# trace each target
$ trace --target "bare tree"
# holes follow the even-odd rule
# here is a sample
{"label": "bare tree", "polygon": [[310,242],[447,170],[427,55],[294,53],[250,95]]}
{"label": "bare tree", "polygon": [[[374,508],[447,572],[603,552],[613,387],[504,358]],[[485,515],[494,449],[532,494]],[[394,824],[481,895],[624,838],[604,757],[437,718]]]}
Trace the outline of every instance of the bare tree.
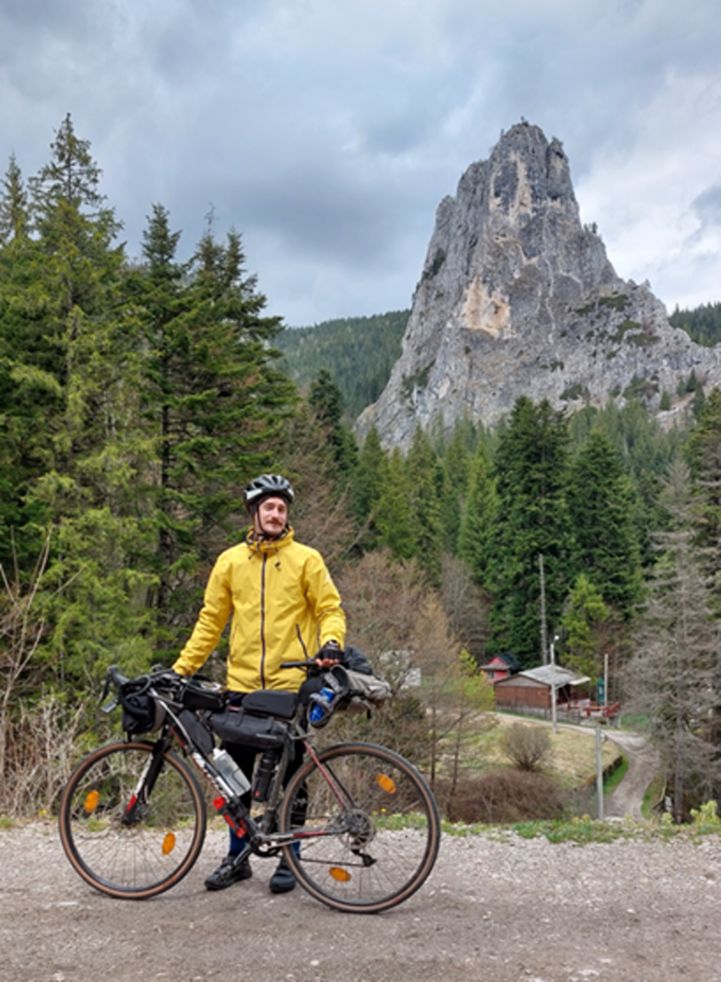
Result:
{"label": "bare tree", "polygon": [[721,776],[717,749],[708,737],[715,706],[715,683],[719,675],[719,624],[712,617],[711,595],[698,550],[694,547],[689,473],[685,464],[679,459],[674,465],[662,501],[671,519],[671,528],[655,536],[658,558],[649,587],[649,596],[635,639],[636,653],[629,663],[624,676],[630,708],[647,716],[650,735],[657,745],[669,779],[675,821],[681,821],[688,814],[689,808],[713,794]]}

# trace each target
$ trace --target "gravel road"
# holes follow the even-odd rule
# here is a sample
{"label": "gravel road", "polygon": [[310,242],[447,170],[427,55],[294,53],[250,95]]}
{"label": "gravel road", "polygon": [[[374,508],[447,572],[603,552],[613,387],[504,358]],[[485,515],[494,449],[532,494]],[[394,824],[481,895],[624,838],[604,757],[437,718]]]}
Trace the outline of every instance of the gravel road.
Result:
{"label": "gravel road", "polygon": [[721,981],[721,837],[709,837],[698,842],[627,841],[583,846],[487,836],[444,837],[435,871],[420,892],[399,908],[378,916],[343,915],[325,908],[300,890],[275,898],[266,889],[273,861],[254,860],[254,878],[216,894],[205,892],[202,878],[224,853],[225,833],[212,832],[196,869],[173,891],[146,902],[114,901],[95,892],[78,878],[64,858],[53,823],[39,823],[0,831],[0,978],[5,982],[136,982],[253,979],[292,982],[419,982],[483,980],[490,982],[579,982],[593,979],[608,982]]}

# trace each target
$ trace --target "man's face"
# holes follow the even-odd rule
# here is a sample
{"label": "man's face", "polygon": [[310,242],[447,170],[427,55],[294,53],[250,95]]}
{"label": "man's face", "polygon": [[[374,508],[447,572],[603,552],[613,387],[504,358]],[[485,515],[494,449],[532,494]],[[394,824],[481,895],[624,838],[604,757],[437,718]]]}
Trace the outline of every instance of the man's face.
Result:
{"label": "man's face", "polygon": [[261,502],[255,514],[254,523],[256,531],[272,537],[280,535],[286,526],[288,517],[288,507],[285,499],[278,497],[268,497]]}

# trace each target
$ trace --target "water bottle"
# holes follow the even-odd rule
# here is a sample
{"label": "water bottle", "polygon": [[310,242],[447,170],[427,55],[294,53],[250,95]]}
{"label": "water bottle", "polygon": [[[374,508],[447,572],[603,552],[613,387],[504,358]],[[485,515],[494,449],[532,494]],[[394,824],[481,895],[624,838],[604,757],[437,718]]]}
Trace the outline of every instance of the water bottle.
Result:
{"label": "water bottle", "polygon": [[268,791],[270,783],[275,771],[276,765],[278,761],[278,753],[273,750],[266,750],[259,759],[254,776],[251,796],[254,801],[263,802],[267,800]]}
{"label": "water bottle", "polygon": [[311,706],[309,714],[309,722],[315,727],[323,727],[328,721],[332,713],[332,704],[336,696],[336,692],[328,686],[323,686],[318,693],[314,693],[310,697]]}
{"label": "water bottle", "polygon": [[213,763],[233,793],[239,796],[248,791],[250,787],[250,783],[247,777],[229,754],[224,750],[216,747],[212,752]]}

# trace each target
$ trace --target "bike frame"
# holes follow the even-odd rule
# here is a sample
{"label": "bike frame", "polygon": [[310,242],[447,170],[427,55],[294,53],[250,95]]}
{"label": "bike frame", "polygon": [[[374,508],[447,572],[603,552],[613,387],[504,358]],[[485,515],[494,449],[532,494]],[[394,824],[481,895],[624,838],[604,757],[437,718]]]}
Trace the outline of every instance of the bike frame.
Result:
{"label": "bike frame", "polygon": [[251,852],[264,857],[277,855],[283,847],[304,839],[336,836],[339,831],[337,826],[309,829],[299,828],[287,833],[273,831],[284,790],[283,785],[293,744],[301,742],[307,755],[322,775],[335,799],[342,808],[344,801],[343,794],[330,770],[321,762],[308,734],[301,725],[305,710],[299,706],[283,745],[279,762],[270,786],[266,808],[260,821],[256,821],[251,815],[250,810],[228,784],[214,764],[211,756],[204,752],[185,727],[174,704],[151,686],[148,693],[165,707],[166,714],[159,737],[152,742],[153,754],[125,809],[124,824],[132,824],[135,816],[149,797],[162,766],[164,753],[177,746],[218,794],[212,801],[214,808],[236,834],[247,838]]}

